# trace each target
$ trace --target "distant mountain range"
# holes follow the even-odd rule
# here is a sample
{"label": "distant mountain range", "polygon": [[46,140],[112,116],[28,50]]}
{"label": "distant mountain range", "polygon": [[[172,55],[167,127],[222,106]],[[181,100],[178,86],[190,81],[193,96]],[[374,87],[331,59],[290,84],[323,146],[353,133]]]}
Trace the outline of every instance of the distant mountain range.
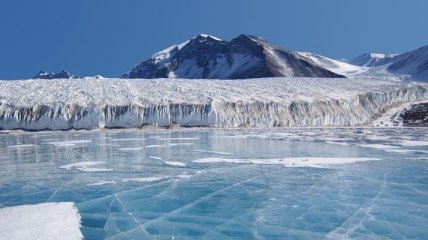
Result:
{"label": "distant mountain range", "polygon": [[33,79],[73,79],[78,78],[78,77],[64,70],[61,71],[57,73],[40,71],[38,74],[33,77]]}
{"label": "distant mountain range", "polygon": [[[77,76],[72,74],[71,73],[64,70],[61,71],[57,73],[40,71],[38,74],[33,77],[33,79],[74,79],[81,78]],[[100,75],[94,75],[96,76],[83,77],[86,78],[91,78],[100,79],[105,78]]]}
{"label": "distant mountain range", "polygon": [[372,53],[359,56],[349,61],[350,64],[361,66],[373,67],[376,69],[381,69],[385,70],[390,73],[395,74],[408,75],[412,79],[426,81],[428,81],[428,45],[415,50],[401,54],[374,54]]}
{"label": "distant mountain range", "polygon": [[371,67],[381,66],[390,63],[391,59],[399,54],[393,54],[373,53],[366,53],[364,54],[356,57],[348,61],[350,64],[358,66]]}
{"label": "distant mountain range", "polygon": [[[213,36],[201,34],[185,42],[172,46],[154,54],[148,59],[138,64],[125,74],[121,78],[140,78],[144,79],[157,78],[217,79],[240,79],[274,77],[304,77],[327,78],[362,77],[397,77],[401,79],[428,81],[428,45],[407,53],[399,54],[367,53],[348,60],[336,60],[313,53],[292,51],[288,49],[279,47],[259,37],[243,34],[229,41],[225,41]],[[78,78],[65,70],[58,73],[49,73],[41,71],[33,78],[40,79],[69,78]],[[98,75],[94,78],[103,78]]]}

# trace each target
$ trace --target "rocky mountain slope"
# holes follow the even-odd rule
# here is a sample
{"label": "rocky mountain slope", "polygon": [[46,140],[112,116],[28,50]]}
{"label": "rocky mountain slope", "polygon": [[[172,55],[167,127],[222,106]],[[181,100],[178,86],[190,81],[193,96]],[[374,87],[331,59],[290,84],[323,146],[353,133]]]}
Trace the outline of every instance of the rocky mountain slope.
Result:
{"label": "rocky mountain slope", "polygon": [[137,65],[122,77],[125,78],[177,78],[200,79],[240,79],[274,77],[308,77],[331,78],[339,78],[344,76],[331,71],[314,62],[312,59],[293,51],[278,47],[261,38],[249,35],[241,35],[229,41],[224,41],[212,36],[202,34],[191,39],[181,44],[172,46],[162,51],[155,54],[149,59]]}

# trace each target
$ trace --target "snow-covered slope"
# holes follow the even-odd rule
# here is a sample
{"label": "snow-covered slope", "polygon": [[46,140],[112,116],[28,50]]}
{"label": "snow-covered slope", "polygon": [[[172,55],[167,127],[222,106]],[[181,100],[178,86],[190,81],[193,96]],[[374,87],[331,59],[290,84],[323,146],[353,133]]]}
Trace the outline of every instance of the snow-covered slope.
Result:
{"label": "snow-covered slope", "polygon": [[141,63],[136,66],[123,76],[125,78],[178,78],[201,79],[242,79],[266,77],[338,77],[342,76],[326,69],[300,54],[289,50],[277,47],[261,38],[249,35],[241,35],[230,41],[223,41],[215,37],[207,35],[199,35],[190,40],[178,45],[174,45],[160,52],[155,54],[149,59]]}
{"label": "snow-covered slope", "polygon": [[183,80],[179,79],[147,80],[101,79],[50,80],[0,81],[0,129],[83,129],[125,127],[142,127],[147,125],[166,126],[176,125],[185,126],[253,127],[302,126],[350,126],[369,123],[376,117],[392,106],[406,102],[428,99],[428,86],[420,83],[405,83],[389,81],[369,81],[365,79],[271,78],[267,79],[235,80]]}
{"label": "snow-covered slope", "polygon": [[350,65],[351,64],[357,66],[370,67],[374,67],[384,65],[390,63],[390,60],[394,57],[398,55],[399,54],[394,54],[374,53],[366,53],[364,54],[356,57],[348,61]]}
{"label": "snow-covered slope", "polygon": [[394,73],[410,75],[413,79],[425,81],[428,81],[428,45],[423,47],[422,47],[413,51],[398,55],[391,59],[391,65],[388,66],[387,70]]}
{"label": "snow-covered slope", "polygon": [[317,54],[306,52],[297,52],[300,54],[307,58],[308,58],[320,66],[328,70],[347,77],[351,77],[365,72],[369,69],[366,67],[358,66],[354,65],[344,62],[328,58]]}
{"label": "snow-covered slope", "polygon": [[395,75],[404,78],[421,81],[428,82],[428,45],[415,50],[401,54],[378,54],[370,53],[359,56],[349,61],[349,63],[354,65],[370,67],[367,71],[363,73],[364,76],[389,75]]}
{"label": "snow-covered slope", "polygon": [[372,126],[381,127],[395,127],[399,126],[416,127],[428,127],[428,101],[424,101],[405,103],[392,108],[387,111],[381,116],[372,123]]}

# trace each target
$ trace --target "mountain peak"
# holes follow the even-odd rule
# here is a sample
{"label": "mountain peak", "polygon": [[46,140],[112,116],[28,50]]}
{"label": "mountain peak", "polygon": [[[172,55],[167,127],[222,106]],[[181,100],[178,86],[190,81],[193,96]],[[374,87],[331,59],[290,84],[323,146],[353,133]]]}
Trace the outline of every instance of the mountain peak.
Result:
{"label": "mountain peak", "polygon": [[234,39],[242,39],[256,41],[263,40],[265,40],[261,38],[250,34],[241,34],[236,38]]}
{"label": "mountain peak", "polygon": [[198,35],[192,39],[205,40],[209,39],[208,40],[222,41],[221,39],[211,35],[205,34],[200,34]]}
{"label": "mountain peak", "polygon": [[61,72],[55,73],[51,72],[39,71],[39,73],[32,78],[34,79],[73,79],[78,78],[78,77],[64,70],[59,71]]}
{"label": "mountain peak", "polygon": [[242,34],[230,41],[224,41],[212,36],[204,34],[201,34],[179,45],[174,45],[160,52],[155,54],[149,59],[139,64],[122,77],[127,78],[179,78],[202,79],[237,79],[270,77],[343,77],[343,76],[330,71],[297,53],[277,47],[261,38],[247,34]]}

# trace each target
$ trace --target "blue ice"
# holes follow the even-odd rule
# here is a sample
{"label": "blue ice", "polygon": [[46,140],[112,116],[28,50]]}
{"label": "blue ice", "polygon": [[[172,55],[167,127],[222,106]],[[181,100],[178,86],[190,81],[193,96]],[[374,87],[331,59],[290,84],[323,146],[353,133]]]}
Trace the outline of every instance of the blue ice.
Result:
{"label": "blue ice", "polygon": [[[0,207],[47,202],[74,201],[82,218],[81,230],[86,239],[337,239],[425,239],[428,234],[428,142],[428,129],[396,129],[334,128],[318,129],[305,128],[299,129],[186,130],[110,130],[55,132],[6,132],[0,135]],[[380,159],[342,163],[339,159]],[[313,164],[316,159],[329,162],[321,165]],[[199,158],[213,161],[198,162]]]}

